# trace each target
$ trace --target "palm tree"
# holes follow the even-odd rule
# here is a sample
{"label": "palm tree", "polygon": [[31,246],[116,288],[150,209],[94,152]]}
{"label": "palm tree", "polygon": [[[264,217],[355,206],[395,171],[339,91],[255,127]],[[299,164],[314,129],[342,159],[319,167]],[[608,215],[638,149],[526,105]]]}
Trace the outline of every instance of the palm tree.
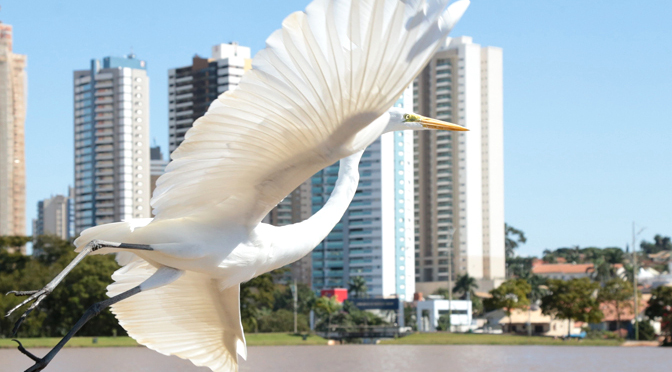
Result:
{"label": "palm tree", "polygon": [[535,274],[530,274],[523,278],[530,285],[531,289],[529,293],[528,292],[528,297],[532,303],[535,303],[548,293],[548,288],[546,285],[546,278],[540,276]]}
{"label": "palm tree", "polygon": [[454,294],[458,293],[462,294],[461,298],[466,298],[468,293],[472,297],[474,297],[474,290],[478,288],[478,285],[475,278],[471,277],[466,273],[463,275],[458,276],[452,291]]}
{"label": "palm tree", "polygon": [[359,298],[363,297],[362,294],[366,295],[367,291],[366,281],[363,277],[359,276],[357,276],[353,278],[349,284],[349,292],[353,292],[355,293],[354,297]]}
{"label": "palm tree", "polygon": [[336,300],[335,296],[329,297],[323,296],[318,299],[315,304],[315,307],[325,312],[328,316],[327,339],[331,328],[332,318],[334,314],[338,312],[341,308],[341,304]]}
{"label": "palm tree", "polygon": [[595,260],[592,268],[587,269],[587,271],[590,275],[593,280],[598,281],[603,284],[612,279],[615,275],[614,271],[613,266],[602,257],[600,257]]}
{"label": "palm tree", "polygon": [[[514,250],[521,244],[526,243],[526,238],[523,231],[517,229],[505,223],[505,257],[514,257]],[[517,238],[512,237],[517,234]]]}

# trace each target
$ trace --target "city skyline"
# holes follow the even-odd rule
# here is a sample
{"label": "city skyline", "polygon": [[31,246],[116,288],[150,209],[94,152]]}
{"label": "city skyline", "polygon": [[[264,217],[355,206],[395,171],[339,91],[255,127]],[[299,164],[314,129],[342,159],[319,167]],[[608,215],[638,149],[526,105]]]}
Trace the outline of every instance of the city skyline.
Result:
{"label": "city skyline", "polygon": [[[504,8],[499,4],[473,4],[452,35],[469,34],[484,45],[496,45],[504,48],[505,113],[506,222],[526,232],[529,240],[519,251],[524,254],[540,254],[543,249],[575,245],[624,246],[629,237],[631,220],[648,227],[642,237],[648,240],[656,233],[666,234],[672,218],[664,213],[672,202],[663,196],[672,176],[661,171],[672,151],[658,142],[670,134],[668,101],[671,72],[663,66],[671,52],[664,48],[647,48],[654,44],[662,45],[671,32],[656,21],[671,5],[655,1],[647,3],[648,7],[634,9],[618,3],[608,7],[571,2],[560,5],[510,3]],[[163,21],[110,15],[119,23],[150,22],[139,34],[137,27],[124,30],[116,23],[82,14],[96,14],[96,7],[87,6],[75,11],[76,5],[49,5],[41,9],[29,9],[22,3],[3,4],[2,20],[15,26],[15,51],[29,56],[29,98],[27,122],[28,219],[34,217],[34,204],[40,199],[72,183],[71,99],[65,91],[70,89],[69,77],[82,61],[98,55],[125,55],[133,44],[140,58],[147,60],[154,93],[152,97],[152,137],[167,149],[167,92],[161,92],[167,84],[167,68],[186,64],[188,56],[207,51],[210,45],[235,40],[252,48],[253,54],[263,46],[263,40],[276,28],[285,14],[305,7],[306,1],[289,1],[260,8],[249,5],[217,6],[207,13],[237,14],[225,23],[199,21],[198,26],[168,44],[161,41],[160,36],[173,19],[184,19],[186,10],[164,9]],[[45,27],[59,27],[65,26],[57,35],[39,35],[35,32]],[[99,34],[86,35],[87,22],[102,22]],[[85,22],[67,22],[72,12]],[[631,27],[613,28],[625,20]]]}

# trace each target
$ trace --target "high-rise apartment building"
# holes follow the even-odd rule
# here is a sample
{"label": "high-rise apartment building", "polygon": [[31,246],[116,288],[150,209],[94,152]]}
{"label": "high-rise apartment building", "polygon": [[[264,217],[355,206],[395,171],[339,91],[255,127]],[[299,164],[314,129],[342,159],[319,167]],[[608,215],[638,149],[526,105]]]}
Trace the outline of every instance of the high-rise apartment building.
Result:
{"label": "high-rise apartment building", "polygon": [[74,237],[74,226],[72,226],[74,219],[73,213],[74,189],[70,188],[68,196],[62,195],[56,195],[38,202],[37,209],[37,219],[33,220],[33,236],[46,235],[55,235],[65,240]]}
{"label": "high-rise apartment building", "polygon": [[234,42],[229,44],[221,44],[213,46],[211,58],[202,58],[197,55],[193,57],[192,65],[169,70],[169,148],[170,154],[181,144],[188,129],[192,127],[194,121],[204,115],[212,102],[222,93],[237,86],[244,71],[251,68],[250,48],[241,46]]}
{"label": "high-rise apartment building", "polygon": [[488,290],[498,285],[505,275],[503,177],[503,106],[502,49],[493,47],[483,47],[473,43],[471,37],[460,37],[447,40],[414,82],[414,111],[420,114],[459,124],[469,128],[470,132],[447,132],[421,131],[415,133],[415,230],[416,280],[427,292],[447,284],[449,272],[455,277],[465,273],[479,280],[479,290]]}
{"label": "high-rise apartment building", "polygon": [[164,157],[160,147],[159,146],[155,146],[150,148],[150,180],[151,178],[150,187],[150,195],[153,195],[154,190],[156,186],[156,182],[161,175],[165,173],[165,169],[168,164],[168,160],[164,159]]}
{"label": "high-rise apartment building", "polygon": [[24,126],[26,110],[26,55],[13,54],[12,43],[12,26],[0,23],[0,235],[25,236],[25,210],[26,194],[25,175]]}
{"label": "high-rise apartment building", "polygon": [[75,230],[76,234],[89,227],[101,224],[133,218],[150,217],[150,164],[149,141],[149,84],[145,62],[130,54],[127,58],[106,57],[101,61],[93,59],[89,70],[74,71],[75,191]]}
{"label": "high-rise apartment building", "polygon": [[[412,299],[415,289],[413,246],[414,221],[413,216],[413,131],[405,131],[384,134],[366,149],[359,166],[360,180],[354,199],[341,220],[327,237],[312,251],[312,267],[313,289],[318,290],[339,287],[347,287],[352,278],[360,276],[365,279],[369,295],[380,297],[395,296],[405,300]],[[312,205],[313,213],[319,210],[327,201],[334,187],[338,174],[338,162],[317,173],[311,178]],[[397,103],[396,107],[410,107],[412,103],[412,90],[407,89]]]}

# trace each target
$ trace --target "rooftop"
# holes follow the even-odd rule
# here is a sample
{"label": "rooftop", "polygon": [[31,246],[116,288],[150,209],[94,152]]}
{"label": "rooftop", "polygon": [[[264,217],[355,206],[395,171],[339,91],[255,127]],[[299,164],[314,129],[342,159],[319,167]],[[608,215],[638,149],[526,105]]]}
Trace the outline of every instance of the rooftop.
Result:
{"label": "rooftop", "polygon": [[535,274],[549,274],[553,273],[568,274],[574,274],[585,273],[595,266],[591,263],[587,264],[559,263],[554,264],[539,264],[532,267],[532,272]]}

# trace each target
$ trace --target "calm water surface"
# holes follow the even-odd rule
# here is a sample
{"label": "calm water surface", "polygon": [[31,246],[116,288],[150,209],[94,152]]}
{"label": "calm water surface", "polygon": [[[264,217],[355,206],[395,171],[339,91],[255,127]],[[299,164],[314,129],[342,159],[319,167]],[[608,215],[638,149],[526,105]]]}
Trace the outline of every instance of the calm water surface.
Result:
{"label": "calm water surface", "polygon": [[[419,371],[423,372],[446,371],[456,372],[463,371],[475,372],[484,371],[533,371],[554,372],[583,371],[590,372],[609,371],[672,371],[672,349],[648,347],[585,347],[563,346],[519,346],[389,345],[343,345],[339,346],[284,346],[250,347],[248,361],[241,361],[240,372],[263,371],[285,371],[289,372],[306,371],[333,372],[356,371],[379,372],[400,371]],[[166,357],[146,348],[132,348],[64,349],[45,371],[47,372],[106,372],[119,371],[206,372],[210,369],[195,367],[190,362],[174,357]],[[0,371],[22,371],[32,365],[27,358],[14,349],[0,349]],[[49,351],[45,349],[34,349],[35,354],[42,355]]]}

